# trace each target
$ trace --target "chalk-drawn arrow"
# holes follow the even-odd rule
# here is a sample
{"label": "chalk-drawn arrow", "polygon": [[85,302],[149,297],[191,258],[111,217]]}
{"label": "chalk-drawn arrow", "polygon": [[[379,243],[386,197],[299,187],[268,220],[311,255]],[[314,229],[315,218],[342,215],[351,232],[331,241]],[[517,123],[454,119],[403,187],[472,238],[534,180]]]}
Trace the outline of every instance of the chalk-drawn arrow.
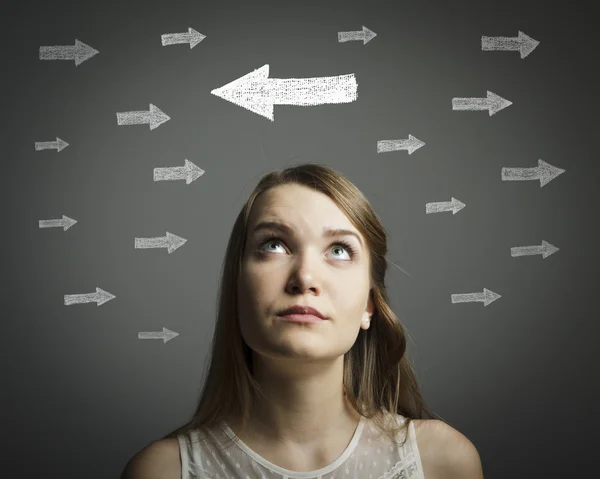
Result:
{"label": "chalk-drawn arrow", "polygon": [[519,51],[522,60],[526,57],[538,46],[540,42],[533,39],[521,31],[519,31],[518,37],[505,37],[501,36],[497,37],[487,36],[482,36],[481,41],[482,47],[482,51]]}
{"label": "chalk-drawn arrow", "polygon": [[502,296],[498,294],[484,288],[483,292],[462,294],[451,294],[451,303],[477,302],[483,302],[485,307]]}
{"label": "chalk-drawn arrow", "polygon": [[87,303],[93,302],[97,302],[97,306],[101,306],[103,304],[115,298],[115,296],[97,287],[95,293],[82,294],[78,294],[64,295],[64,304],[67,305]]}
{"label": "chalk-drawn arrow", "polygon": [[408,150],[409,155],[426,144],[409,133],[408,139],[384,140],[377,141],[377,153],[388,152],[398,150]]}
{"label": "chalk-drawn arrow", "polygon": [[166,236],[162,237],[140,238],[136,237],[135,240],[134,245],[136,249],[161,248],[167,248],[169,255],[188,241],[185,239],[167,232],[166,231]]}
{"label": "chalk-drawn arrow", "polygon": [[68,143],[56,136],[56,141],[35,142],[35,150],[37,151],[49,149],[56,149],[58,153],[69,145]]}
{"label": "chalk-drawn arrow", "polygon": [[560,249],[556,247],[542,239],[542,244],[538,245],[515,247],[511,248],[511,256],[516,257],[530,255],[537,255],[541,254],[544,259],[556,252]]}
{"label": "chalk-drawn arrow", "polygon": [[77,66],[99,53],[98,51],[84,43],[76,39],[74,45],[70,45],[40,46],[39,53],[39,60],[75,60],[75,65]]}
{"label": "chalk-drawn arrow", "polygon": [[442,212],[451,211],[455,214],[466,206],[465,204],[453,197],[452,197],[451,201],[441,202],[434,202],[426,204],[426,214]]}
{"label": "chalk-drawn arrow", "polygon": [[177,44],[189,43],[191,49],[202,41],[206,36],[189,27],[187,33],[180,33],[162,34],[161,37],[162,46]]}
{"label": "chalk-drawn arrow", "polygon": [[292,78],[288,79],[268,78],[269,72],[269,65],[267,64],[219,88],[212,90],[212,94],[274,121],[273,113],[275,104],[280,105],[293,105],[308,106],[326,104],[348,103],[357,100],[357,84],[354,74],[324,77],[308,78]]}
{"label": "chalk-drawn arrow", "polygon": [[342,43],[350,41],[363,41],[363,45],[365,45],[377,35],[377,34],[367,28],[363,24],[362,31],[354,31],[338,32],[338,42]]}
{"label": "chalk-drawn arrow", "polygon": [[193,163],[186,159],[184,167],[173,167],[155,168],[153,172],[154,174],[154,181],[180,180],[185,179],[188,185],[204,174],[206,172]]}
{"label": "chalk-drawn arrow", "polygon": [[138,339],[163,339],[163,344],[176,337],[180,334],[175,332],[166,329],[168,328],[163,327],[163,332],[154,331],[156,332],[149,331],[151,332],[138,332]]}
{"label": "chalk-drawn arrow", "polygon": [[63,227],[63,232],[67,230],[77,222],[77,221],[64,215],[63,214],[62,219],[39,220],[39,228]]}
{"label": "chalk-drawn arrow", "polygon": [[538,159],[538,166],[529,168],[507,167],[502,167],[501,176],[503,181],[515,181],[540,180],[540,187],[542,187],[558,176],[566,171],[566,170],[555,167],[547,163],[540,159]]}
{"label": "chalk-drawn arrow", "polygon": [[487,90],[487,98],[468,97],[464,98],[457,97],[452,99],[452,104],[453,110],[467,110],[471,111],[480,110],[489,110],[489,117],[501,110],[513,104],[511,102]]}
{"label": "chalk-drawn arrow", "polygon": [[118,125],[150,124],[149,125],[150,130],[153,130],[170,119],[171,118],[153,104],[149,104],[149,110],[141,111],[117,112],[117,117]]}

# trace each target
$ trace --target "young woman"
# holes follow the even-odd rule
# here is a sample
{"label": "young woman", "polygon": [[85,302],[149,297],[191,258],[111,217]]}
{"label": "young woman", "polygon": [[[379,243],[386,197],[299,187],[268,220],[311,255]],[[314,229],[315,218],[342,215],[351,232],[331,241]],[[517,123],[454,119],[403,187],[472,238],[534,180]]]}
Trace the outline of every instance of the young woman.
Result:
{"label": "young woman", "polygon": [[276,479],[310,478],[319,479],[346,478],[483,479],[480,457],[473,443],[426,408],[413,369],[406,355],[406,332],[389,305],[385,283],[387,244],[386,231],[364,195],[346,177],[323,165],[305,164],[264,175],[237,217],[227,248],[218,311],[207,376],[196,411],[188,423],[144,448],[129,461],[121,479],[257,478]]}

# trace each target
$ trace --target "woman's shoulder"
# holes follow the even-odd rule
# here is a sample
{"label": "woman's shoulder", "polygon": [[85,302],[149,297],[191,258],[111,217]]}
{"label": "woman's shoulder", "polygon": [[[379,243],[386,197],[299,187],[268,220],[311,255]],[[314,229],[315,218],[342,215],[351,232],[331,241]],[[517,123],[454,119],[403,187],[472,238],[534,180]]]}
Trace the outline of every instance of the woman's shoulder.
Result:
{"label": "woman's shoulder", "polygon": [[179,450],[179,444],[177,438],[167,438],[154,441],[147,446],[132,457],[126,466],[122,474],[120,479],[181,479],[182,468]]}
{"label": "woman's shoulder", "polygon": [[480,457],[473,443],[462,433],[443,421],[436,419],[413,419],[415,428],[415,434],[425,477],[449,477],[482,478]]}

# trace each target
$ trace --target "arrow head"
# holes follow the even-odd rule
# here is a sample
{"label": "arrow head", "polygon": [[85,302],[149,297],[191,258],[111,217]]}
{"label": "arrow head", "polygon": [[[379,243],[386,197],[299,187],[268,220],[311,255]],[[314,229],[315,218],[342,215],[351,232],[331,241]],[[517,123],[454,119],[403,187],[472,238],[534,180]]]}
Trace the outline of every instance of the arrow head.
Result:
{"label": "arrow head", "polygon": [[558,176],[566,171],[566,170],[555,167],[547,163],[540,159],[538,159],[538,167],[540,183],[540,187],[542,187],[551,181]]}
{"label": "arrow head", "polygon": [[489,117],[496,113],[509,106],[512,105],[512,102],[507,100],[492,92],[487,91],[487,98],[489,105]]}
{"label": "arrow head", "polygon": [[363,45],[365,45],[376,36],[378,35],[363,25],[362,27],[363,35],[364,33]]}
{"label": "arrow head", "polygon": [[174,235],[168,232],[166,232],[167,241],[168,245],[168,253],[170,254],[177,249],[187,242],[187,239],[182,238],[176,235]]}
{"label": "arrow head", "polygon": [[408,152],[409,156],[411,154],[418,149],[425,145],[425,143],[413,136],[414,135],[409,134],[409,143]]}
{"label": "arrow head", "polygon": [[199,167],[189,160],[185,159],[186,179],[186,184],[190,185],[189,184],[197,179],[205,173],[205,171]]}
{"label": "arrow head", "polygon": [[68,146],[69,146],[69,144],[63,140],[57,137],[56,136],[56,140],[58,145],[57,152],[59,152],[61,151]]}
{"label": "arrow head", "polygon": [[189,26],[188,31],[190,35],[190,49],[194,48],[194,47],[202,41],[202,40],[207,37],[205,36],[190,27]]}
{"label": "arrow head", "polygon": [[96,293],[98,294],[97,306],[100,306],[105,303],[115,298],[115,296],[97,287],[96,289]]}
{"label": "arrow head", "polygon": [[77,39],[75,41],[76,52],[75,57],[75,65],[77,66],[79,65],[88,59],[94,56],[99,53],[98,51]]}
{"label": "arrow head", "polygon": [[523,59],[529,55],[539,44],[540,42],[533,39],[527,35],[520,31],[519,30],[518,41],[519,39],[520,48],[519,48],[521,59]]}
{"label": "arrow head", "polygon": [[543,254],[542,257],[544,259],[551,255],[560,249],[542,239]]}
{"label": "arrow head", "polygon": [[77,221],[64,215],[62,216],[63,224],[63,230],[65,231],[67,230],[76,223],[77,223]]}
{"label": "arrow head", "polygon": [[180,334],[175,332],[174,332],[167,329],[168,328],[163,327],[163,344],[176,337]]}
{"label": "arrow head", "polygon": [[463,209],[466,205],[460,201],[453,197],[452,196],[451,200],[453,215],[457,213],[459,211]]}
{"label": "arrow head", "polygon": [[268,90],[268,85],[269,65],[267,64],[219,88],[212,90],[211,94],[215,95],[221,98],[274,121],[273,112],[273,101]]}
{"label": "arrow head", "polygon": [[490,304],[494,301],[502,297],[502,296],[498,294],[484,288],[484,294],[485,298],[484,303],[484,307]]}
{"label": "arrow head", "polygon": [[159,109],[159,108],[152,104],[149,104],[150,113],[151,117],[149,126],[151,131],[156,128],[170,119],[171,118]]}

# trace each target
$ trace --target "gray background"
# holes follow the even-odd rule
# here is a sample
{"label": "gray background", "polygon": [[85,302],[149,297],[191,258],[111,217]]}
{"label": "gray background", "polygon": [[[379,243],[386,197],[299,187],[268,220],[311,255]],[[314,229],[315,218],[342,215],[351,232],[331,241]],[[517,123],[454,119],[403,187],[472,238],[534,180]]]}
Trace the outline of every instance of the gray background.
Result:
{"label": "gray background", "polygon": [[[556,2],[292,2],[236,2],[2,2],[2,279],[3,374],[1,414],[3,441],[0,475],[6,477],[117,478],[131,455],[187,420],[196,406],[205,356],[213,332],[218,281],[227,241],[235,218],[261,174],[304,161],[325,163],[349,177],[369,198],[389,233],[389,258],[406,272],[390,266],[388,278],[391,305],[410,333],[409,352],[430,407],[477,445],[487,478],[575,477],[590,472],[596,453],[591,437],[598,399],[598,361],[591,351],[597,343],[598,248],[592,225],[597,225],[597,51],[593,44],[598,29],[588,8]],[[359,99],[349,104],[305,107],[275,106],[274,122],[210,94],[215,89],[267,63],[272,79],[356,74]],[[481,36],[516,36],[520,29],[541,43],[525,60],[516,52],[482,52]],[[73,44],[76,38],[101,52],[76,68],[74,61],[40,61],[39,46]],[[501,167],[534,167],[540,159],[567,171],[543,187],[536,181],[501,181]],[[496,114],[452,111],[452,97],[484,97],[488,89],[514,103]],[[147,109],[152,102],[172,118],[151,132],[147,125],[118,126],[115,113]],[[154,167],[181,166],[186,158],[207,172],[195,182],[153,182]],[[134,238],[161,236],[167,231],[189,240],[177,251],[134,249]],[[410,133],[427,144],[409,156],[406,151],[377,154],[377,140],[407,138]],[[93,292],[97,286],[117,296],[107,304],[63,305],[63,295]],[[207,36],[194,50],[187,45],[161,46],[161,34],[187,31],[188,26]],[[451,294],[483,291],[485,287],[503,296],[485,308],[482,303],[451,304]],[[543,239],[561,249],[552,256],[510,257],[510,247],[540,244]],[[453,195],[467,205],[460,213],[425,214],[426,202],[449,201]],[[338,31],[359,30],[363,24],[378,34],[370,43],[337,41]],[[38,220],[60,218],[64,214],[78,221],[70,230],[38,228]],[[164,326],[180,334],[168,342],[137,339],[139,331],[159,331]],[[52,141],[58,136],[71,145],[61,152],[34,150],[35,141]]]}

